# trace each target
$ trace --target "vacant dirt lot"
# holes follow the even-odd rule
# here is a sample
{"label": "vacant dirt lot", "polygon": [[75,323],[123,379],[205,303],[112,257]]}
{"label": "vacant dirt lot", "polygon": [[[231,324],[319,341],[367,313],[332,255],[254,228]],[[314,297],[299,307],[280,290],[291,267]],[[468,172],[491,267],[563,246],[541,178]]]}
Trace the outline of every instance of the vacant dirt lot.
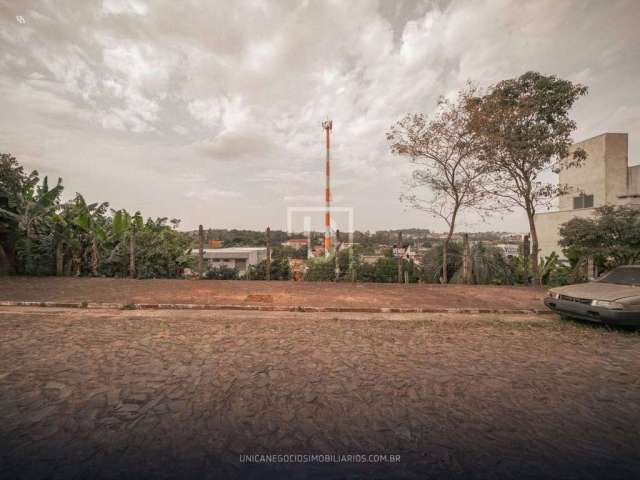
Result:
{"label": "vacant dirt lot", "polygon": [[155,303],[238,304],[264,304],[286,306],[326,306],[364,308],[372,307],[441,308],[543,309],[544,290],[520,287],[494,287],[490,286],[369,284],[296,282],[231,281],[163,280],[137,280],[102,278],[62,278],[0,277],[0,300],[80,302]]}
{"label": "vacant dirt lot", "polygon": [[[562,321],[552,317],[420,314],[323,314],[267,312],[183,311],[90,311],[0,307],[0,478],[355,478],[638,478],[640,474],[640,335]],[[240,454],[400,454],[400,462],[365,463],[241,464]]]}

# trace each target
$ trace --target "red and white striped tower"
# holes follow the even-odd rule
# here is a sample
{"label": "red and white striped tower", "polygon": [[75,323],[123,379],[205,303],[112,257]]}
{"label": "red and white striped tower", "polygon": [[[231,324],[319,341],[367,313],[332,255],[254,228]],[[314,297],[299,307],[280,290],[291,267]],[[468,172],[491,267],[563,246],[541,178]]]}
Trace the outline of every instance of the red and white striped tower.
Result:
{"label": "red and white striped tower", "polygon": [[326,143],[326,178],[325,201],[326,208],[325,217],[325,230],[324,243],[325,257],[329,257],[332,252],[331,220],[330,209],[331,194],[330,185],[330,134],[332,130],[332,120],[327,120],[322,123],[322,126],[325,131]]}

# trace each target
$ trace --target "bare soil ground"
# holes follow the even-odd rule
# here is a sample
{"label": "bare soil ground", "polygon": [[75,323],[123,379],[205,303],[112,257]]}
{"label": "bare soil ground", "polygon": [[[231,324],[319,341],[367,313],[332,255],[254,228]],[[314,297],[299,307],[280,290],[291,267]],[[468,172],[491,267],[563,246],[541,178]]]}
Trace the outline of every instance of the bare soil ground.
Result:
{"label": "bare soil ground", "polygon": [[369,284],[298,282],[163,280],[135,280],[106,278],[0,277],[0,300],[31,301],[145,303],[246,304],[265,304],[279,306],[322,306],[364,308],[479,308],[502,309],[543,309],[544,289],[517,287],[416,284]]}
{"label": "bare soil ground", "polygon": [[[438,478],[576,478],[640,478],[640,334],[538,316],[414,314],[343,314],[206,311],[96,311],[0,307],[0,478]],[[241,464],[240,454],[317,454],[400,455],[400,462]],[[86,287],[97,282],[78,282]]]}

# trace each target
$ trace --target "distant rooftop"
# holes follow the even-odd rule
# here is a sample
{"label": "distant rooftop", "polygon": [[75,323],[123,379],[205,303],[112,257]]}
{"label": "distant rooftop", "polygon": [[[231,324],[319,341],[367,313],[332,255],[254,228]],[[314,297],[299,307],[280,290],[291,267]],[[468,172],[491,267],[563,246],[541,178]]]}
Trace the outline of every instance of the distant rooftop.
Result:
{"label": "distant rooftop", "polygon": [[[258,251],[262,251],[266,250],[266,247],[230,247],[228,248],[220,248],[212,249],[204,248],[202,252],[209,253],[249,253]],[[198,250],[197,248],[194,250]]]}

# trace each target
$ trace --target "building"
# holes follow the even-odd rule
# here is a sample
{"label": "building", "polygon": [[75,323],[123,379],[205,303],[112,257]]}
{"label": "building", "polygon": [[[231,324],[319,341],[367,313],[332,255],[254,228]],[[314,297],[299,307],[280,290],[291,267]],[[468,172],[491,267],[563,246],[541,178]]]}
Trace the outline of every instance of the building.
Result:
{"label": "building", "polygon": [[211,239],[209,240],[208,241],[208,248],[216,249],[221,248],[222,248],[223,242],[222,240],[216,239]]}
{"label": "building", "polygon": [[520,256],[520,245],[516,244],[508,244],[505,243],[501,244],[496,244],[495,247],[500,250],[501,254],[508,259]]}
{"label": "building", "polygon": [[559,226],[575,217],[586,218],[593,216],[596,208],[606,205],[630,205],[640,207],[640,165],[628,166],[628,135],[624,133],[605,133],[572,145],[571,152],[580,147],[586,151],[587,158],[580,167],[561,169],[559,173],[559,185],[566,185],[570,188],[569,193],[559,197],[558,210],[536,214],[534,219],[539,242],[540,256],[546,256],[555,251],[563,258],[560,244]]}
{"label": "building", "polygon": [[[224,266],[230,268],[236,268],[241,274],[246,272],[249,266],[256,265],[267,258],[267,251],[266,247],[233,247],[231,248],[226,248],[204,249],[204,255],[205,265],[209,268],[218,268]],[[192,249],[194,255],[198,256],[198,249]]]}
{"label": "building", "polygon": [[308,243],[308,239],[304,238],[300,238],[302,239],[289,239],[281,244],[284,247],[289,247],[298,249],[299,248],[306,248]]}

